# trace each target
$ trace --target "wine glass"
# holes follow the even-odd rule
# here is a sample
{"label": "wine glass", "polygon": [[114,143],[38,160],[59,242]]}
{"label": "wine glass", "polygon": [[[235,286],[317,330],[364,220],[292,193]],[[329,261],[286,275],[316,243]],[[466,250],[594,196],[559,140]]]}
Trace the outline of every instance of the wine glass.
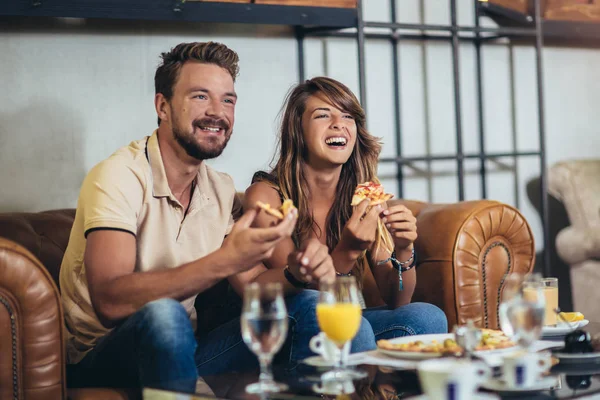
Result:
{"label": "wine glass", "polygon": [[241,328],[243,340],[253,353],[257,355],[260,366],[260,372],[259,381],[246,387],[246,392],[254,394],[263,394],[274,393],[286,390],[287,385],[274,381],[270,366],[274,355],[278,352],[286,339],[288,327],[287,311],[283,295],[282,285],[278,283],[268,283],[262,286],[257,283],[250,283],[244,290],[243,306],[241,318]]}
{"label": "wine glass", "polygon": [[509,307],[514,303],[519,301],[522,295],[522,286],[524,278],[524,275],[520,273],[510,273],[505,276],[502,289],[499,308],[499,321],[500,327],[507,337],[513,337],[514,333],[507,314]]}
{"label": "wine glass", "polygon": [[544,322],[545,312],[545,303],[544,286],[540,274],[535,273],[525,276],[522,282],[522,286],[521,295],[515,298],[510,304],[506,311],[506,316],[512,330],[512,336],[519,346],[527,350],[540,338]]}
{"label": "wine glass", "polygon": [[342,355],[344,346],[353,339],[360,327],[362,312],[357,284],[355,278],[351,276],[338,277],[333,281],[324,281],[319,284],[320,295],[317,307],[317,319],[320,328],[333,343],[339,348],[333,369],[322,375],[322,380],[337,380],[342,381],[350,379],[360,379],[366,377],[366,373],[347,367],[347,360]]}

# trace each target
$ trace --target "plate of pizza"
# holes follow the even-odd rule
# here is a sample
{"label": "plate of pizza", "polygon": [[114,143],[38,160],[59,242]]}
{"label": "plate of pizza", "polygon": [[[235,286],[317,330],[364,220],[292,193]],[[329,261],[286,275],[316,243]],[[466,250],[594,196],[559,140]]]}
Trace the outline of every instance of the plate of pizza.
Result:
{"label": "plate of pizza", "polygon": [[[414,360],[421,360],[441,357],[445,355],[459,355],[463,353],[463,348],[457,344],[453,333],[446,334],[434,334],[410,336],[401,337],[388,340],[379,340],[377,343],[378,351],[386,355],[398,358]],[[475,354],[492,354],[501,353],[514,350],[516,344],[509,339],[501,330],[482,329],[482,337],[478,345],[475,350]]]}
{"label": "plate of pizza", "polygon": [[385,193],[383,186],[381,184],[373,182],[366,182],[357,185],[352,198],[351,205],[355,206],[361,203],[363,200],[368,199],[370,200],[369,206],[372,206],[384,203],[393,197],[393,194]]}

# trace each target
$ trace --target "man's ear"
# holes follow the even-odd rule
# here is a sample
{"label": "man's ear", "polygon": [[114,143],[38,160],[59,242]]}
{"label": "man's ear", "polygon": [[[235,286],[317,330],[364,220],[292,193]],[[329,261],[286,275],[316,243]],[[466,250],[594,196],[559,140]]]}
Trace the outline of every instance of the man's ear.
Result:
{"label": "man's ear", "polygon": [[158,118],[163,121],[168,121],[169,119],[169,111],[170,111],[168,102],[164,95],[161,93],[157,93],[155,96],[155,108]]}

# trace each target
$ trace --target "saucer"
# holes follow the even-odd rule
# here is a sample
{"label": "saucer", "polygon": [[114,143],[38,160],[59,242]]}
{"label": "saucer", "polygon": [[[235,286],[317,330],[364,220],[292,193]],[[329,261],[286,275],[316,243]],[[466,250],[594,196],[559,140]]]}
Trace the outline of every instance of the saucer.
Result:
{"label": "saucer", "polygon": [[331,367],[335,364],[333,363],[335,362],[326,360],[322,357],[323,356],[318,355],[314,356],[308,357],[302,360],[301,362],[311,366],[318,367]]}
{"label": "saucer", "polygon": [[536,381],[534,385],[526,387],[519,387],[509,386],[504,380],[493,379],[483,383],[479,386],[488,390],[491,390],[502,393],[529,392],[536,392],[550,389],[556,386],[558,383],[557,377],[553,376],[548,376],[546,377],[542,377]]}
{"label": "saucer", "polygon": [[[490,393],[477,392],[476,391],[471,398],[473,400],[500,400],[500,397],[498,395]],[[427,395],[423,394],[424,395],[420,395],[406,398],[406,400],[430,400],[430,399]]]}

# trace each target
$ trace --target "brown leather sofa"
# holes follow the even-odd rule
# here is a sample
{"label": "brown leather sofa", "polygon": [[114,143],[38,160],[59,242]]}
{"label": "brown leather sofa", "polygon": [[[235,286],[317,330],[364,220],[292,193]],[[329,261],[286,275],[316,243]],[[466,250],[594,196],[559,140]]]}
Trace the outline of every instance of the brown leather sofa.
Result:
{"label": "brown leather sofa", "polygon": [[[14,213],[0,214],[0,400],[63,399],[125,399],[133,397],[130,392],[107,389],[66,389],[65,356],[63,329],[63,313],[58,285],[59,268],[74,218],[74,210],[54,210],[37,213]],[[441,307],[447,315],[450,327],[472,319],[481,327],[497,328],[498,324],[498,305],[505,274],[511,272],[530,272],[534,263],[534,242],[529,225],[516,209],[495,201],[482,200],[449,204],[433,204],[411,201],[405,203],[417,217],[419,238],[416,244],[418,255],[418,283],[413,300],[430,302]],[[202,301],[217,303],[219,298],[218,291],[227,290],[227,284],[221,284],[211,290],[210,296],[201,296]],[[203,310],[210,310],[210,306],[203,302]]]}

